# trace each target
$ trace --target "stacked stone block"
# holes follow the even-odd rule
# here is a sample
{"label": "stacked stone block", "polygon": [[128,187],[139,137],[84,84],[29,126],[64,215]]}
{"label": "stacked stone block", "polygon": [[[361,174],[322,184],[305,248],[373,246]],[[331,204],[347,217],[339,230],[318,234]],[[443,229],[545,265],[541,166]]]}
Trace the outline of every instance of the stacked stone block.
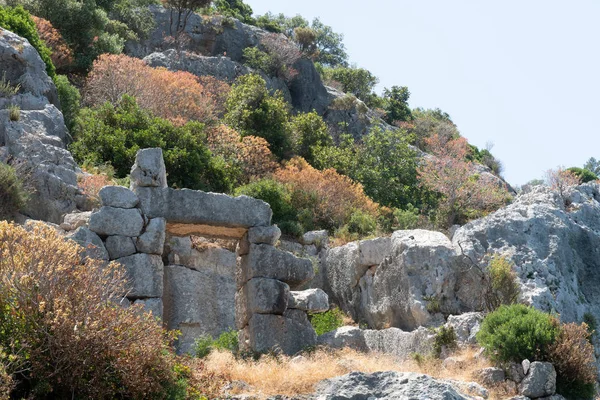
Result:
{"label": "stacked stone block", "polygon": [[[279,228],[271,225],[272,212],[268,203],[245,196],[234,197],[185,189],[179,190],[168,188],[164,163],[161,149],[145,149],[138,152],[131,174],[131,190],[121,187],[105,187],[100,192],[102,208],[90,216],[89,228],[103,240],[106,251],[105,258],[121,263],[126,269],[131,289],[126,298],[131,302],[141,304],[163,320],[167,328],[182,330],[179,352],[191,351],[195,339],[208,332],[225,330],[230,315],[240,331],[240,344],[243,349],[259,352],[277,350],[289,355],[316,344],[316,335],[307,317],[307,312],[322,312],[328,309],[328,296],[320,289],[305,291],[291,291],[315,277],[312,261],[274,248],[281,234]],[[238,240],[237,257],[215,252],[214,256],[222,262],[225,271],[196,265],[195,251],[191,246],[190,235],[205,236]],[[227,275],[228,264],[235,269],[235,283],[232,274]],[[224,298],[223,304],[207,304],[217,302]]]}
{"label": "stacked stone block", "polygon": [[109,260],[113,260],[121,264],[125,268],[131,290],[125,296],[131,303],[142,304],[147,311],[151,311],[156,317],[162,318],[163,310],[162,300],[163,292],[163,274],[164,266],[161,258],[166,230],[166,223],[164,218],[147,219],[139,208],[139,198],[132,190],[118,186],[108,186],[101,189],[99,193],[102,207],[90,216],[89,229],[103,239]]}

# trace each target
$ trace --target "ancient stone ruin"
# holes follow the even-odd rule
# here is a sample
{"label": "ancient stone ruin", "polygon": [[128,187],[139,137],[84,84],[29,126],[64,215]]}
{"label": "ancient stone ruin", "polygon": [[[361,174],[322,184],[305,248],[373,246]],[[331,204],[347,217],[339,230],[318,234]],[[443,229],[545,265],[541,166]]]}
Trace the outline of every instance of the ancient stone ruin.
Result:
{"label": "ancient stone ruin", "polygon": [[[279,228],[271,224],[272,211],[267,203],[245,196],[237,197],[191,190],[168,188],[165,168],[161,149],[145,149],[138,152],[131,174],[131,189],[115,186],[104,187],[100,193],[102,207],[90,216],[89,229],[101,238],[109,258],[124,265],[130,280],[131,291],[126,295],[127,304],[140,303],[163,321],[167,328],[182,331],[178,346],[180,352],[190,351],[196,338],[204,334],[217,335],[235,325],[239,331],[240,348],[257,352],[277,350],[287,354],[293,354],[316,343],[316,334],[307,317],[307,312],[322,312],[328,309],[328,296],[320,289],[291,291],[315,277],[312,261],[274,247],[281,234]],[[194,261],[191,235],[237,240],[236,255],[225,250],[213,252],[214,260],[207,270]],[[235,298],[235,305],[229,301]]]}

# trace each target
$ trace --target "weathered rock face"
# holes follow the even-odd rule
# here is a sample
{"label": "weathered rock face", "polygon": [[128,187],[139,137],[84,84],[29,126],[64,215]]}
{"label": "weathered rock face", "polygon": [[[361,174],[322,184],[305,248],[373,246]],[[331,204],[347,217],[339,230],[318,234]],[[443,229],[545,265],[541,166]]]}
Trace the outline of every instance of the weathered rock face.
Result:
{"label": "weathered rock face", "polygon": [[518,197],[514,203],[486,217],[463,226],[455,234],[453,240],[457,252],[461,252],[459,245],[470,258],[478,261],[485,253],[498,253],[510,257],[514,263],[520,279],[523,300],[545,311],[557,311],[563,321],[581,321],[585,312],[589,312],[599,319],[600,288],[600,188],[597,184],[584,184],[569,191],[566,200],[568,208],[558,194],[543,187],[534,188],[531,192]]}
{"label": "weathered rock face", "polygon": [[532,362],[528,372],[519,386],[519,392],[523,395],[532,398],[538,398],[555,394],[556,390],[556,372],[553,365],[547,362]]}
{"label": "weathered rock face", "polygon": [[317,386],[315,394],[321,399],[333,400],[368,399],[421,399],[444,400],[472,399],[472,397],[460,394],[458,390],[449,383],[437,380],[429,376],[415,373],[380,372],[370,374],[353,372],[347,375],[322,381]]}
{"label": "weathered rock face", "polygon": [[[387,326],[399,327],[407,330],[437,322],[441,318],[431,315],[441,310],[442,305],[447,309],[460,309],[460,299],[455,298],[454,290],[457,277],[460,273],[460,266],[456,261],[455,251],[449,239],[441,233],[421,230],[395,232],[392,237],[356,242],[329,250],[324,267],[326,276],[325,289],[333,300],[356,319],[367,323],[372,327],[380,329]],[[427,304],[435,301],[441,309],[437,310]]]}
{"label": "weathered rock face", "polygon": [[397,328],[391,328],[379,330],[363,330],[357,327],[345,326],[324,334],[318,337],[318,344],[326,346],[335,349],[347,347],[360,351],[368,352],[369,351],[394,355],[401,360],[405,360],[409,358],[411,354],[417,353],[422,354],[430,354],[433,349],[433,342],[435,334],[427,328],[420,328],[408,333]]}
{"label": "weathered rock face", "polygon": [[[79,170],[71,155],[65,148],[69,135],[62,116],[55,86],[46,73],[44,64],[36,50],[24,39],[0,27],[0,71],[13,86],[20,84],[20,90],[16,95],[6,98],[0,98],[0,162],[9,162],[14,165],[19,165],[17,171],[20,176],[33,190],[28,203],[22,212],[28,216],[58,224],[62,223],[62,216],[75,210],[77,206],[77,199],[82,196],[77,187],[77,174]],[[12,104],[17,105],[21,108],[19,121],[11,121],[7,107]]]}

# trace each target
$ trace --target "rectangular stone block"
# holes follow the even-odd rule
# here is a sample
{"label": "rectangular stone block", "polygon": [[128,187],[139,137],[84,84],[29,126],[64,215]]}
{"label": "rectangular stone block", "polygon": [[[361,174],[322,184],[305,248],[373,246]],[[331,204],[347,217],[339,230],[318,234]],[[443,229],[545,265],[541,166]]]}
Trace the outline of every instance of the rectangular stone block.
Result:
{"label": "rectangular stone block", "polygon": [[[191,224],[206,225],[218,227],[241,228],[245,229],[256,226],[271,226],[272,211],[266,202],[245,196],[233,197],[224,194],[210,193],[185,189],[139,187],[134,190],[139,197],[141,210],[150,218],[164,217],[169,224]],[[244,234],[242,230],[238,238]]]}
{"label": "rectangular stone block", "polygon": [[89,229],[100,235],[107,236],[123,236],[136,237],[140,235],[144,226],[144,221],[139,209],[127,209],[104,206],[97,212],[91,214],[89,225]]}
{"label": "rectangular stone block", "polygon": [[259,353],[265,353],[271,351],[279,351],[287,355],[293,355],[303,350],[308,347],[316,344],[317,336],[306,315],[303,311],[297,310],[287,310],[283,316],[268,314],[253,314],[249,322],[247,329],[247,335],[250,349]]}
{"label": "rectangular stone block", "polygon": [[241,257],[241,267],[238,274],[238,288],[252,278],[267,278],[276,279],[286,283],[291,286],[298,286],[310,280],[314,277],[314,269],[311,261],[303,258],[299,258],[288,252],[279,250],[270,245],[262,244],[251,244],[249,254]]}
{"label": "rectangular stone block", "polygon": [[131,291],[127,294],[127,298],[134,299],[156,297],[163,297],[163,272],[164,266],[161,257],[157,255],[141,254],[134,255],[121,258],[114,261],[123,265],[126,271]]}

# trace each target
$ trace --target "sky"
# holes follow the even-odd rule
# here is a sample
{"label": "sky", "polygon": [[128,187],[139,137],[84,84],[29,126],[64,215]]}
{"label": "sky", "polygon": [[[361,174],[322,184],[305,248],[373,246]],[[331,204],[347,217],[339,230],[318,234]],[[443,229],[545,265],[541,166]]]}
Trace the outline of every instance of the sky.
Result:
{"label": "sky", "polygon": [[492,152],[504,165],[504,176],[510,184],[519,185],[543,177],[545,171],[560,166],[582,166],[589,157],[600,158],[600,135],[596,124],[600,113],[600,1],[510,0],[498,1],[482,0],[245,0],[258,15],[270,12],[292,16],[299,14],[310,20],[316,17],[342,35],[351,62],[370,71],[380,79],[377,91],[395,85],[408,87],[411,93],[410,107],[440,108],[451,116],[463,136],[480,149],[493,142]]}

